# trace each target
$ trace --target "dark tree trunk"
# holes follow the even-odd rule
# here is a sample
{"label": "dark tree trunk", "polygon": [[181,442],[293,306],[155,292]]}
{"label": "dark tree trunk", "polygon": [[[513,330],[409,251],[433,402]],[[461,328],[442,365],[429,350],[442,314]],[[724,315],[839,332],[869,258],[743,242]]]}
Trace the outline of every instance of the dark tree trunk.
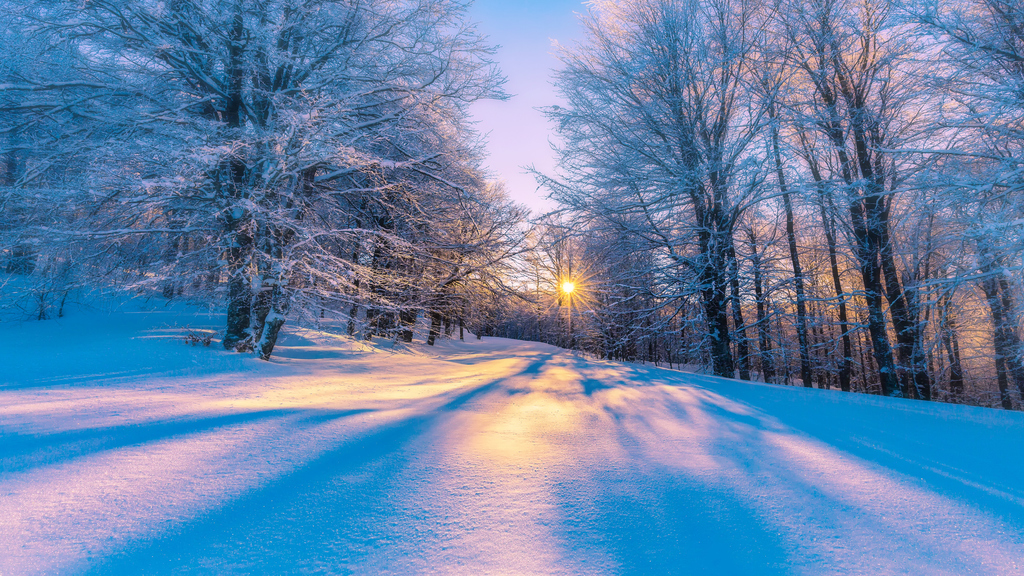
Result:
{"label": "dark tree trunk", "polygon": [[1004,276],[1000,275],[997,281],[999,288],[1006,329],[1007,351],[1007,366],[1021,397],[1022,402],[1024,402],[1024,363],[1021,355],[1024,351],[1018,331],[1019,319],[1015,317],[1016,307],[1009,283]]}
{"label": "dark tree trunk", "polygon": [[368,341],[372,340],[372,337],[375,335],[377,322],[378,310],[373,307],[368,306],[366,311],[364,329],[363,338]]}
{"label": "dark tree trunk", "polygon": [[895,372],[895,366],[889,341],[886,331],[886,321],[882,305],[880,270],[874,252],[868,244],[863,249],[859,249],[858,259],[863,282],[865,287],[865,299],[868,309],[868,332],[871,340],[874,359],[878,368],[881,395],[898,395],[900,391]]}
{"label": "dark tree trunk", "polygon": [[1019,321],[1015,316],[1016,309],[1015,302],[1010,286],[1004,275],[1004,267],[1001,257],[993,251],[989,242],[981,238],[977,241],[980,264],[980,271],[986,276],[980,283],[989,306],[993,331],[992,337],[997,373],[997,378],[1003,407],[1009,409],[1012,405],[1009,389],[1009,380],[1011,377],[1024,401],[1024,364],[1020,361],[1021,342],[1018,332]]}
{"label": "dark tree trunk", "polygon": [[716,376],[735,378],[735,370],[731,349],[728,308],[728,289],[727,267],[728,240],[731,236],[731,226],[728,225],[719,202],[708,202],[697,186],[689,191],[696,219],[700,226],[698,233],[698,244],[703,261],[699,269],[700,291],[707,329],[713,371]]}
{"label": "dark tree trunk", "polygon": [[1009,360],[1013,357],[1012,341],[1006,315],[1003,305],[1003,301],[999,294],[999,284],[995,278],[990,278],[982,281],[981,286],[989,305],[993,330],[994,361],[997,375],[997,383],[1000,394],[1001,404],[1004,409],[1012,409],[1012,401],[1009,391]]}
{"label": "dark tree trunk", "polygon": [[[36,263],[35,254],[31,247],[18,243],[11,247],[10,257],[6,266],[6,273],[25,275],[31,274],[35,269]],[[18,182],[21,176],[23,162],[19,161],[19,155],[15,150],[16,143],[12,134],[8,150],[4,155],[3,165],[4,169],[0,177],[0,185],[7,187],[14,187]]]}
{"label": "dark tree trunk", "polygon": [[962,402],[965,388],[965,381],[964,372],[962,367],[960,350],[957,333],[953,331],[948,337],[951,343],[950,355],[952,361],[950,369],[950,389],[955,398]]}
{"label": "dark tree trunk", "polygon": [[[789,192],[782,163],[777,123],[773,122],[771,131],[773,153],[779,189],[782,195],[786,220],[786,227],[789,252],[794,275],[794,286],[796,294],[797,320],[797,331],[801,368],[801,377],[805,387],[813,387],[810,351],[807,332],[806,307],[806,299],[803,272],[801,266],[795,232],[795,221]],[[772,121],[776,119],[774,106],[770,106],[769,111]]]}
{"label": "dark tree trunk", "polygon": [[774,365],[769,321],[766,314],[760,255],[757,251],[757,241],[753,229],[749,229],[748,234],[751,247],[757,319],[759,343],[759,352],[762,376],[765,382],[774,383],[776,377]]}
{"label": "dark tree trunk", "polygon": [[821,219],[828,250],[831,274],[835,293],[838,301],[838,312],[843,350],[843,358],[838,374],[841,390],[847,392],[851,391],[851,380],[853,361],[853,353],[846,299],[838,264],[838,253],[835,229],[835,222],[829,212],[831,201],[826,202],[826,189],[817,163],[809,150],[806,151],[812,175],[818,190],[818,197]]}
{"label": "dark tree trunk", "polygon": [[[162,259],[165,265],[169,265],[176,261],[182,245],[182,238],[177,234],[171,233],[167,239],[167,245],[164,250]],[[181,295],[183,291],[183,281],[176,275],[172,274],[166,279],[162,289],[162,294],[165,299],[172,299],[177,295]],[[182,224],[172,210],[168,210],[164,212],[167,220],[167,226],[172,229],[180,229]]]}
{"label": "dark tree trunk", "polygon": [[[868,112],[857,106],[860,100],[849,94],[850,88],[847,79],[840,79],[846,93],[851,116],[851,123],[857,125],[853,131],[857,134],[857,166],[867,170],[861,175],[869,182],[867,191],[863,194],[859,190],[860,180],[855,173],[856,167],[846,150],[846,132],[841,124],[837,96],[830,83],[823,82],[816,85],[817,91],[826,107],[828,115],[822,126],[838,158],[841,175],[847,187],[850,217],[855,243],[855,251],[864,288],[864,295],[868,310],[868,332],[872,346],[873,357],[877,365],[882,395],[892,395],[900,393],[892,351],[886,328],[886,320],[882,304],[881,268],[879,263],[880,237],[878,230],[880,222],[878,207],[880,187],[877,182],[871,183],[874,172],[861,125],[866,119],[860,116]],[[878,190],[871,190],[872,185]]]}
{"label": "dark tree trunk", "polygon": [[1024,350],[1021,345],[1021,341],[1017,327],[1021,323],[1012,316],[1017,309],[1013,296],[1010,291],[1010,284],[1006,278],[1000,277],[998,281],[1002,304],[1002,309],[1006,315],[1007,324],[1007,365],[1017,387],[1017,391],[1024,403],[1024,365],[1021,355]]}
{"label": "dark tree trunk", "polygon": [[253,349],[262,360],[269,360],[276,344],[280,331],[285,323],[285,315],[286,311],[280,289],[275,289],[270,312],[264,317],[264,321],[262,325],[260,338],[256,342]]}
{"label": "dark tree trunk", "polygon": [[354,303],[350,308],[348,316],[347,325],[347,334],[350,336],[354,336],[356,331],[356,321],[358,313],[358,306]]}
{"label": "dark tree trunk", "polygon": [[703,252],[714,259],[703,267],[702,278],[702,299],[710,344],[710,351],[714,374],[721,377],[735,378],[735,371],[731,348],[728,311],[727,283],[725,260],[717,248],[707,241]]}
{"label": "dark tree trunk", "polygon": [[250,310],[251,315],[250,322],[251,343],[254,345],[256,342],[260,341],[263,335],[263,329],[267,318],[271,311],[272,303],[272,291],[270,287],[263,287],[254,293]]}
{"label": "dark tree trunk", "polygon": [[942,341],[946,351],[950,367],[949,384],[950,395],[955,402],[962,402],[964,391],[964,374],[961,362],[956,320],[944,302],[941,307],[946,311],[944,325],[942,332]]}
{"label": "dark tree trunk", "polygon": [[[251,303],[252,297],[248,281],[243,275],[240,267],[236,267],[233,274],[228,281],[227,330],[223,342],[225,349],[233,350],[249,337],[249,332],[251,317]],[[233,251],[229,249],[229,253]]]}
{"label": "dark tree trunk", "polygon": [[[354,336],[356,331],[356,325],[359,307],[354,302],[350,307],[347,322],[347,334],[350,336]],[[353,252],[352,259],[353,264],[357,263],[359,256],[357,252]],[[357,295],[360,287],[360,279],[356,279],[354,284]]]}
{"label": "dark tree trunk", "polygon": [[801,378],[805,387],[813,387],[813,381],[807,325],[806,297],[803,274],[799,259],[798,247],[796,241],[794,219],[789,193],[785,193],[783,197],[787,223],[787,235],[790,257],[794,275],[794,287],[796,294],[797,322],[797,331],[801,369]]}
{"label": "dark tree trunk", "polygon": [[901,394],[891,347],[886,328],[886,321],[882,300],[883,291],[879,250],[881,235],[878,229],[882,222],[879,216],[878,203],[880,199],[877,195],[861,196],[854,188],[850,188],[850,213],[856,247],[857,259],[865,292],[864,296],[868,311],[868,331],[872,345],[873,355],[878,371],[881,394],[888,396]]}
{"label": "dark tree trunk", "polygon": [[[861,372],[861,382],[865,393],[881,394],[881,386],[880,382],[876,384],[875,379],[871,376],[877,374],[877,365],[873,363],[874,357],[870,354],[865,354],[865,350],[871,349],[870,333],[866,335],[861,332],[861,337],[858,343],[858,349],[860,358]],[[859,322],[863,325],[867,323],[866,319],[862,317]]]}
{"label": "dark tree trunk", "polygon": [[895,262],[894,252],[888,230],[888,207],[882,209],[880,256],[885,278],[886,296],[889,304],[897,339],[897,352],[901,365],[908,370],[902,385],[905,396],[931,400],[931,379],[927,371],[927,364],[923,346],[920,341],[921,328],[918,320],[919,316],[917,291],[911,287],[901,287]]}
{"label": "dark tree trunk", "polygon": [[418,314],[418,310],[404,310],[399,314],[402,327],[402,338],[404,342],[409,343],[413,341],[414,332],[413,328],[415,325]]}
{"label": "dark tree trunk", "polygon": [[[229,245],[226,250],[225,259],[227,263],[228,294],[227,326],[223,344],[226,349],[235,349],[250,337],[252,292],[244,267],[245,261],[252,244],[251,233],[246,230],[246,212],[240,207],[232,207],[224,216]],[[242,59],[244,23],[243,16],[240,11],[235,14],[229,36],[230,48],[227,74],[230,82],[223,103],[225,130],[229,138],[242,127],[242,89],[244,70]],[[220,177],[220,195],[238,201],[243,197],[246,166],[242,159],[233,156],[227,163],[226,175]]]}
{"label": "dark tree trunk", "polygon": [[728,317],[725,302],[717,289],[705,290],[704,310],[707,320],[714,375],[731,378],[735,376],[734,366],[730,348],[730,340],[728,324]]}
{"label": "dark tree trunk", "polygon": [[821,206],[823,224],[825,228],[825,234],[828,247],[831,272],[835,293],[838,300],[838,312],[842,336],[843,354],[843,360],[839,372],[840,388],[848,393],[851,389],[851,378],[853,359],[853,355],[846,299],[838,265],[838,255],[834,223],[827,213],[823,200]]}
{"label": "dark tree trunk", "polygon": [[[863,203],[866,233],[872,251],[871,260],[878,258],[884,277],[884,293],[889,303],[897,340],[897,354],[903,369],[897,375],[902,395],[930,395],[930,381],[923,355],[923,348],[917,340],[919,329],[915,312],[908,301],[908,295],[900,285],[889,235],[889,210],[885,197],[885,179],[880,152],[873,153],[868,140],[867,111],[855,106],[851,113],[851,128],[859,170],[864,181]],[[848,103],[852,105],[858,100],[849,83],[844,81],[843,85]],[[892,384],[883,377],[883,390]],[[883,366],[880,370],[888,372],[888,366]],[[890,390],[891,395],[897,390]]]}
{"label": "dark tree trunk", "polygon": [[739,371],[739,378],[746,381],[750,381],[750,354],[747,334],[742,312],[740,293],[738,263],[730,235],[730,245],[728,251],[731,272],[730,277],[731,294],[732,298],[731,305],[737,349],[737,363]]}
{"label": "dark tree trunk", "polygon": [[440,313],[436,311],[432,311],[429,315],[431,320],[427,343],[429,345],[433,346],[437,338],[441,334],[442,317]]}

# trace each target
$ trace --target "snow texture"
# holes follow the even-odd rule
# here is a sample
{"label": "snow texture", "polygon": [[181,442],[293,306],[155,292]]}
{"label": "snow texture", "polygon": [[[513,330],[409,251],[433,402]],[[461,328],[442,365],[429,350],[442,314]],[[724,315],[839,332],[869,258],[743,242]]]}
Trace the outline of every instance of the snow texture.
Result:
{"label": "snow texture", "polygon": [[[581,358],[546,345],[499,339],[419,345],[397,352],[286,326],[272,362],[182,342],[180,324],[203,328],[193,315],[168,311],[92,315],[0,327],[0,574],[146,573],[554,574],[1024,574],[1024,414],[751,383]],[[213,329],[221,316],[200,319]]]}

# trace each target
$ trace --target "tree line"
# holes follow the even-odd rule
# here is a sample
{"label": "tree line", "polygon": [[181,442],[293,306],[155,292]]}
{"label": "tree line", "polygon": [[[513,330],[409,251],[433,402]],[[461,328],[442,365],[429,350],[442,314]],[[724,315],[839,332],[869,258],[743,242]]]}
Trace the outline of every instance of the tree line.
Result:
{"label": "tree line", "polygon": [[[542,246],[548,306],[525,307],[503,319],[506,333],[574,345],[608,358],[688,365],[724,376],[923,399],[1019,407],[1024,389],[1021,292],[1024,219],[1024,4],[1013,0],[622,0],[596,0],[582,17],[585,39],[562,48],[555,83],[566,103],[546,110],[558,135],[559,171],[537,176],[563,206]],[[558,292],[557,279],[576,275],[588,301],[576,300],[574,335],[568,331],[566,308],[572,298]],[[567,253],[577,269],[566,271]]]}

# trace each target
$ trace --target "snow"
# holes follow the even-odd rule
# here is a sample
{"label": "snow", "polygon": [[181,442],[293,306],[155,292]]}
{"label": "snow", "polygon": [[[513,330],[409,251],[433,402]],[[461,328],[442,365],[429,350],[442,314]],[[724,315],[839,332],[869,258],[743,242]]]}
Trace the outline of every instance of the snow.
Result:
{"label": "snow", "polygon": [[271,362],[182,342],[183,327],[217,329],[223,317],[171,308],[145,312],[85,313],[59,320],[0,325],[0,575],[44,573],[641,574],[1024,574],[1024,414],[742,382],[583,358],[546,345],[491,338],[394,349],[286,326]]}

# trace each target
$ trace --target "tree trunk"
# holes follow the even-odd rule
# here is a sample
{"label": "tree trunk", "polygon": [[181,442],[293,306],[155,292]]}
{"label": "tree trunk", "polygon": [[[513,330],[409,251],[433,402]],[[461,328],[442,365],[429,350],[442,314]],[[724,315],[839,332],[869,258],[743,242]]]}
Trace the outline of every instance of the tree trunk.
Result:
{"label": "tree trunk", "polygon": [[1005,277],[999,276],[998,281],[1007,329],[1007,364],[1023,403],[1024,401],[1024,362],[1022,362],[1022,354],[1024,350],[1017,328],[1021,323],[1014,315],[1016,308],[1009,284]]}
{"label": "tree trunk", "polygon": [[1003,303],[998,292],[998,283],[993,277],[982,281],[981,286],[989,305],[993,330],[992,338],[994,351],[994,360],[997,376],[997,383],[1000,394],[1001,404],[1003,408],[1008,410],[1012,408],[1012,400],[1009,393],[1008,370],[1008,360],[1012,354],[1005,311],[1003,307]]}
{"label": "tree trunk", "polygon": [[436,311],[433,311],[429,314],[431,322],[427,342],[428,345],[433,346],[437,338],[441,334],[442,317],[440,313]]}
{"label": "tree trunk", "polygon": [[346,331],[349,336],[354,336],[356,331],[356,323],[358,312],[358,305],[352,304],[349,311],[347,322],[347,327]]}
{"label": "tree trunk", "polygon": [[717,248],[706,238],[710,234],[702,233],[705,237],[703,253],[714,259],[704,266],[702,274],[702,299],[710,344],[710,351],[714,374],[722,377],[735,378],[735,370],[731,349],[728,310],[727,284],[725,260]]}
{"label": "tree trunk", "polygon": [[820,186],[822,185],[819,178],[820,205],[823,225],[828,248],[831,272],[835,293],[838,300],[838,313],[842,335],[843,359],[839,373],[840,386],[842,391],[849,392],[851,388],[851,378],[853,359],[853,353],[845,294],[838,266],[838,254],[834,222],[827,212],[824,200],[824,191]]}
{"label": "tree trunk", "polygon": [[774,106],[769,106],[769,115],[773,121],[771,131],[773,153],[779,189],[782,195],[786,220],[786,229],[790,258],[794,275],[794,286],[796,294],[797,320],[797,330],[801,367],[801,377],[805,387],[813,387],[810,353],[807,330],[806,311],[806,299],[804,281],[795,234],[795,221],[790,197],[781,158],[778,129]]}
{"label": "tree trunk", "polygon": [[931,379],[927,371],[927,365],[923,347],[920,341],[921,327],[918,319],[920,315],[916,290],[910,286],[904,287],[900,286],[891,240],[888,231],[888,209],[885,207],[883,221],[880,225],[882,237],[880,251],[882,266],[885,278],[886,296],[889,304],[897,339],[897,351],[900,362],[910,373],[904,377],[903,387],[905,396],[931,400]]}
{"label": "tree trunk", "polygon": [[[251,318],[251,293],[247,279],[243,275],[241,267],[234,267],[234,272],[229,279],[228,286],[227,328],[223,343],[225,349],[232,350],[236,349],[242,341],[248,338]],[[229,273],[231,273],[231,260],[229,260]]]}
{"label": "tree trunk", "polygon": [[720,297],[719,289],[711,289],[705,291],[704,309],[707,321],[710,341],[710,351],[712,359],[714,375],[731,378],[736,377],[730,347],[730,340],[728,324],[728,317],[724,298]]}
{"label": "tree trunk", "polygon": [[886,396],[901,395],[895,364],[886,326],[886,321],[882,301],[882,273],[879,261],[880,235],[878,231],[880,224],[877,204],[880,199],[876,196],[863,197],[852,187],[849,192],[852,196],[849,205],[858,263],[865,292],[864,296],[868,311],[868,331],[872,345],[873,356],[878,369],[881,394]]}
{"label": "tree trunk", "polygon": [[728,251],[731,272],[730,276],[731,294],[732,298],[731,305],[737,349],[737,361],[739,372],[739,378],[746,381],[750,381],[750,356],[748,340],[742,312],[739,284],[739,278],[738,263],[730,235],[730,245]]}
{"label": "tree trunk", "polygon": [[[853,130],[857,135],[857,165],[864,169],[863,178],[868,181],[868,190],[862,195],[859,189],[859,179],[855,174],[856,167],[846,150],[846,131],[839,120],[840,113],[836,94],[828,83],[820,83],[815,86],[826,108],[828,115],[822,126],[839,160],[840,173],[847,188],[850,218],[855,244],[855,252],[862,279],[868,311],[868,333],[871,341],[873,356],[877,365],[882,395],[899,395],[900,391],[896,375],[896,369],[886,327],[886,320],[882,304],[881,271],[879,261],[880,244],[878,230],[880,222],[877,206],[882,189],[875,184],[876,190],[871,190],[871,177],[875,174],[869,157],[870,151],[863,138],[863,130]],[[859,116],[868,112],[855,107],[856,99],[848,97],[852,124],[860,124],[865,120]],[[847,89],[850,83],[844,78],[841,82]]]}
{"label": "tree trunk", "polygon": [[795,234],[794,218],[789,194],[785,193],[783,197],[787,223],[787,235],[790,257],[794,275],[794,287],[796,294],[797,322],[797,330],[801,369],[801,377],[805,387],[813,387],[813,381],[807,325],[806,296],[802,269],[800,265],[798,249]]}
{"label": "tree trunk", "polygon": [[776,377],[774,363],[772,355],[772,346],[770,334],[770,325],[766,315],[760,255],[757,251],[757,241],[753,229],[748,229],[748,233],[751,249],[758,331],[759,343],[759,352],[762,376],[765,382],[774,383]]}
{"label": "tree trunk", "polygon": [[261,332],[261,336],[254,347],[257,354],[263,360],[269,360],[277,341],[279,333],[285,322],[285,316],[276,310],[272,310],[266,317]]}
{"label": "tree trunk", "polygon": [[[226,349],[235,349],[249,337],[252,295],[244,264],[252,243],[251,233],[245,229],[247,214],[243,208],[236,205],[226,212],[225,218],[228,246],[225,257],[227,264],[228,294],[227,326],[223,344]],[[223,103],[226,136],[231,139],[242,126],[242,85],[244,72],[242,58],[242,47],[244,26],[243,16],[239,10],[234,16],[232,28],[229,33],[230,46],[226,72],[230,80]],[[233,157],[227,161],[227,182],[219,182],[219,195],[237,201],[242,199],[246,168],[245,163],[239,157]]]}
{"label": "tree trunk", "polygon": [[[34,252],[31,247],[19,242],[11,247],[10,257],[6,266],[6,273],[11,274],[30,275],[35,269],[36,260]],[[21,176],[21,168],[22,162],[19,162],[18,154],[14,149],[17,144],[14,135],[10,136],[9,148],[5,154],[3,163],[4,169],[0,179],[0,186],[13,187],[17,184]]]}
{"label": "tree trunk", "polygon": [[[885,187],[885,176],[881,169],[881,159],[876,155],[873,159],[865,126],[865,111],[857,109],[851,115],[851,127],[859,169],[865,183],[862,200],[866,222],[865,231],[873,253],[871,257],[873,262],[877,254],[884,279],[884,286],[879,282],[879,289],[884,288],[884,293],[889,303],[897,340],[897,352],[902,368],[910,371],[910,376],[902,370],[897,374],[901,394],[930,395],[930,379],[925,366],[921,347],[917,341],[918,328],[915,314],[907,300],[907,295],[900,285],[889,235],[889,209],[884,197]],[[887,365],[880,370],[888,371]],[[890,393],[897,394],[893,388]],[[883,382],[883,390],[887,387]]]}
{"label": "tree trunk", "polygon": [[1024,366],[1019,355],[1021,351],[1021,341],[1017,331],[1019,322],[1015,316],[1015,300],[1003,272],[1004,268],[1001,257],[992,250],[991,243],[980,238],[977,243],[980,263],[980,271],[987,276],[980,283],[989,305],[993,330],[993,343],[999,388],[1003,407],[1009,409],[1012,405],[1008,388],[1011,377],[1024,401]]}
{"label": "tree trunk", "polygon": [[414,328],[418,314],[418,311],[414,310],[403,310],[399,315],[402,328],[402,338],[404,342],[409,343],[413,342]]}
{"label": "tree trunk", "polygon": [[948,309],[948,298],[943,300],[941,307],[944,312],[944,325],[941,329],[943,346],[945,347],[950,368],[949,381],[950,396],[956,402],[962,402],[964,391],[964,375],[961,362],[957,330],[957,325],[955,317]]}

